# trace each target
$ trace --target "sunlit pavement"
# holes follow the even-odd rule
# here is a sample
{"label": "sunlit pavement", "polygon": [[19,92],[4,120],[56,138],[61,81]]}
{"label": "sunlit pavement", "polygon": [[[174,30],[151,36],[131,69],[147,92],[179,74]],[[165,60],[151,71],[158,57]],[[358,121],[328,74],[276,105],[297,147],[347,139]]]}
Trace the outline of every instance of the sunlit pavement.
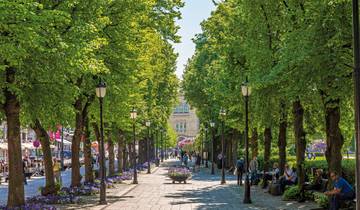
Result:
{"label": "sunlit pavement", "polygon": [[218,172],[217,175],[210,175],[209,169],[204,169],[199,173],[195,173],[190,181],[186,184],[172,184],[172,181],[166,176],[168,166],[179,164],[176,160],[168,160],[154,174],[148,175],[145,174],[140,177],[138,185],[131,191],[120,197],[119,201],[103,209],[109,210],[122,209],[135,209],[139,210],[148,209],[207,209],[312,209],[318,207],[313,203],[308,203],[286,202],[281,200],[281,197],[275,197],[270,195],[257,187],[252,187],[252,198],[253,204],[249,205],[242,204],[243,196],[243,187],[238,187],[234,176],[230,175],[226,177],[227,181],[226,185],[220,185],[220,177]]}
{"label": "sunlit pavement", "polygon": [[[25,196],[28,197],[41,194],[40,193],[39,188],[45,185],[45,178],[43,177],[32,177],[31,179],[27,179],[28,184],[24,186],[25,188]],[[6,204],[7,200],[8,192],[8,187],[7,183],[2,183],[0,186],[0,204]],[[62,172],[62,176],[63,186],[70,186],[71,182],[71,169]],[[80,171],[83,176],[84,173],[84,167],[81,167]]]}

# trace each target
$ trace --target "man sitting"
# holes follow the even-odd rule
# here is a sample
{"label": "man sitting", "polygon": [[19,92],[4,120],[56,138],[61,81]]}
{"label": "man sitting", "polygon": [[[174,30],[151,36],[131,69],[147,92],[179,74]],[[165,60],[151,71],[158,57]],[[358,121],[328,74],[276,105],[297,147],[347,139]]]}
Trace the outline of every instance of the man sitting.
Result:
{"label": "man sitting", "polygon": [[343,178],[338,175],[337,172],[330,172],[330,177],[333,182],[333,186],[334,186],[333,190],[329,191],[327,191],[323,194],[330,196],[329,203],[330,201],[330,210],[338,210],[340,207],[340,202],[343,201],[347,200],[351,200],[355,198],[355,194],[354,190],[348,182]]}
{"label": "man sitting", "polygon": [[290,168],[288,164],[285,164],[285,166],[284,175],[281,177],[280,182],[280,186],[281,192],[284,192],[286,186],[288,185],[292,185],[296,184],[297,176],[296,172]]}
{"label": "man sitting", "polygon": [[322,174],[323,176],[323,170],[321,169],[317,169],[315,173],[315,176],[313,181],[309,185],[305,185],[305,190],[311,190],[318,191],[322,190],[323,185],[324,183],[323,184],[323,179]]}

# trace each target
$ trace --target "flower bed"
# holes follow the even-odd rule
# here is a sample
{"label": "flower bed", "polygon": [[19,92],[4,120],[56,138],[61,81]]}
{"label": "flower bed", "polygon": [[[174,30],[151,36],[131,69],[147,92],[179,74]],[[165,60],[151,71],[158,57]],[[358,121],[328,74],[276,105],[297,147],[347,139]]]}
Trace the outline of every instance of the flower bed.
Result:
{"label": "flower bed", "polygon": [[19,209],[24,210],[56,210],[56,207],[50,205],[42,204],[37,203],[37,204],[32,203],[29,203],[25,204],[25,205],[18,208],[8,208],[5,206],[0,206],[0,210],[21,210]]}
{"label": "flower bed", "polygon": [[123,180],[131,180],[133,177],[133,172],[131,171],[126,171],[122,173],[121,178]]}
{"label": "flower bed", "polygon": [[122,180],[122,176],[116,175],[108,177],[107,176],[107,180],[110,182],[115,183],[113,184],[118,184],[122,183],[123,179]]}
{"label": "flower bed", "polygon": [[59,194],[64,195],[85,196],[88,196],[97,194],[101,191],[100,190],[95,184],[87,183],[85,183],[83,186],[79,187],[64,187],[60,190]]}
{"label": "flower bed", "polygon": [[[115,186],[113,182],[111,181],[113,180],[107,180],[109,179],[105,180],[106,188],[115,188]],[[96,187],[100,188],[101,182],[101,180],[99,179],[95,179],[94,183]]]}
{"label": "flower bed", "polygon": [[60,194],[58,195],[50,195],[44,196],[40,195],[31,197],[26,200],[27,203],[30,204],[70,204],[79,203],[81,199],[71,194],[65,195]]}
{"label": "flower bed", "polygon": [[191,171],[189,169],[185,168],[175,167],[171,167],[168,172],[168,176],[173,180],[173,183],[175,183],[175,181],[180,182],[184,181],[185,184],[186,182],[186,180],[191,177]]}

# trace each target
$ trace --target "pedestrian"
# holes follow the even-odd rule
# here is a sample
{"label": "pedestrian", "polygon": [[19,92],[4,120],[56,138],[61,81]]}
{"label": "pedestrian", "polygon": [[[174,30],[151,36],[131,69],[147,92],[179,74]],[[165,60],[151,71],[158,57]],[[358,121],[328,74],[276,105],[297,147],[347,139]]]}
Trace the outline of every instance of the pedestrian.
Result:
{"label": "pedestrian", "polygon": [[257,183],[258,175],[258,169],[259,165],[257,159],[257,158],[255,155],[252,160],[251,160],[249,164],[249,168],[251,176],[251,185],[257,184],[256,181]]}
{"label": "pedestrian", "polygon": [[237,160],[236,169],[236,173],[235,173],[237,176],[237,185],[242,185],[242,180],[244,169],[244,160],[243,158],[239,158],[241,159]]}
{"label": "pedestrian", "polygon": [[55,157],[53,160],[53,170],[54,174],[55,182],[60,183],[61,183],[61,176],[60,167],[61,167],[59,162]]}
{"label": "pedestrian", "polygon": [[355,192],[351,185],[343,178],[338,175],[337,172],[334,171],[330,173],[330,177],[333,182],[333,189],[324,193],[325,195],[329,196],[329,200],[330,210],[338,210],[340,207],[340,202],[342,201],[349,200],[353,200],[355,197]]}
{"label": "pedestrian", "polygon": [[195,168],[195,172],[198,171],[200,171],[201,159],[201,158],[200,154],[198,154],[196,155]]}
{"label": "pedestrian", "polygon": [[183,157],[183,162],[186,167],[187,167],[189,159],[189,157],[186,151]]}
{"label": "pedestrian", "polygon": [[23,172],[24,180],[24,184],[27,185],[26,173],[27,169],[27,165],[25,159],[23,159]]}

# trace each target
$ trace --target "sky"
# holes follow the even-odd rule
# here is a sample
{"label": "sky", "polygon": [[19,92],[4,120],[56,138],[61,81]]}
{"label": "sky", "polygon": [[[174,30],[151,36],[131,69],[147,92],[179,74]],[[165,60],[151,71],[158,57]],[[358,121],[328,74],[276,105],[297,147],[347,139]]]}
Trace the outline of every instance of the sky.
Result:
{"label": "sky", "polygon": [[175,44],[174,46],[175,50],[179,55],[177,62],[177,69],[176,73],[177,77],[181,79],[184,70],[184,66],[189,58],[191,58],[194,53],[195,49],[195,45],[192,40],[196,34],[201,33],[201,28],[200,23],[209,17],[211,12],[216,8],[211,0],[184,0],[185,6],[181,10],[182,15],[182,19],[178,20],[176,24],[180,26],[178,33],[181,37],[181,43]]}

